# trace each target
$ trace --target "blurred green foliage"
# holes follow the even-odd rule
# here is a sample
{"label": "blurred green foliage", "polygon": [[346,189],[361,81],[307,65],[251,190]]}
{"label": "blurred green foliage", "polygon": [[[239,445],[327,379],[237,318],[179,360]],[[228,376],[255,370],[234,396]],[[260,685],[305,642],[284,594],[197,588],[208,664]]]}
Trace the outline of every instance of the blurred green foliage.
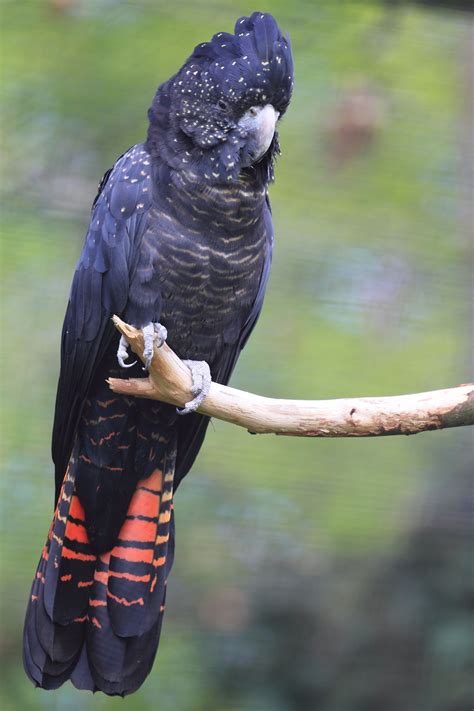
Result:
{"label": "blurred green foliage", "polygon": [[[178,547],[162,641],[154,671],[142,690],[125,702],[129,709],[250,711],[287,709],[461,711],[469,692],[465,606],[455,595],[466,588],[467,527],[455,538],[453,562],[440,549],[439,503],[433,504],[430,525],[423,528],[427,502],[442,502],[446,490],[466,500],[466,432],[452,431],[376,440],[306,440],[250,436],[218,421],[210,429],[202,453],[176,500]],[[235,386],[285,398],[393,394],[447,386],[467,380],[468,227],[463,221],[463,146],[468,134],[464,98],[468,33],[466,16],[373,2],[274,0],[257,8],[271,11],[291,36],[296,66],[295,99],[279,130],[283,153],[271,192],[276,232],[274,265],[264,312],[233,379]],[[59,335],[70,283],[98,180],[120,153],[146,136],[146,111],[157,85],[178,69],[195,45],[256,8],[246,2],[165,3],[161,0],[3,0],[2,65],[3,142],[2,327],[5,338],[3,359],[1,551],[3,709],[108,709],[122,701],[81,694],[68,685],[53,695],[33,690],[21,668],[21,624],[30,583],[51,515],[53,490],[49,443],[58,365]],[[443,624],[436,626],[438,598],[425,571],[442,576],[453,603],[443,607]],[[410,632],[397,647],[396,625],[382,625],[385,615],[397,615]],[[367,691],[382,687],[391,690],[385,697]]]}

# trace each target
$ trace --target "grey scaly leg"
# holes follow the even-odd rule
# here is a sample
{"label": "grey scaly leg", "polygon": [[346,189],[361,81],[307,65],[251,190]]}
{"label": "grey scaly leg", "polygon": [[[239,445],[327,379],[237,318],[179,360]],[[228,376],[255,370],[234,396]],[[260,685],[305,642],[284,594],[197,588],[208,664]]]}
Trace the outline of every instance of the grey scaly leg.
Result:
{"label": "grey scaly leg", "polygon": [[[144,326],[142,330],[144,338],[144,347],[145,369],[149,368],[153,357],[154,345],[156,344],[159,349],[167,339],[167,330],[161,323],[150,323]],[[128,357],[127,351],[129,344],[125,337],[122,334],[119,344],[117,355],[118,361],[121,367],[128,368],[134,365],[137,361],[129,364],[124,362]]]}
{"label": "grey scaly leg", "polygon": [[212,380],[209,365],[204,361],[183,360],[183,363],[188,367],[191,372],[193,384],[191,390],[194,398],[185,404],[184,409],[177,408],[178,415],[185,415],[195,411],[202,403],[209,392]]}
{"label": "grey scaly leg", "polygon": [[145,359],[145,369],[149,369],[153,356],[153,354],[155,343],[158,349],[164,344],[167,338],[167,330],[161,323],[151,323],[151,322],[144,326],[142,330],[144,338],[144,350],[143,354]]}
{"label": "grey scaly leg", "polygon": [[125,363],[125,361],[128,357],[128,348],[129,344],[124,335],[122,335],[120,339],[119,346],[117,352],[117,359],[121,367],[125,368],[129,368],[136,364],[137,361],[133,361],[132,363]]}

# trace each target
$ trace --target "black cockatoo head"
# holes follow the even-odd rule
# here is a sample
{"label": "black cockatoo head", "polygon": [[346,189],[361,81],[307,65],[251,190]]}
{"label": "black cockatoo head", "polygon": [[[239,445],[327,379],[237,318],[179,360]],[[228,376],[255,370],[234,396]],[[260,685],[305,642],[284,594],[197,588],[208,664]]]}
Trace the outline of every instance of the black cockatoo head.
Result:
{"label": "black cockatoo head", "polygon": [[210,42],[200,44],[177,74],[159,88],[149,112],[148,150],[173,168],[198,173],[204,181],[214,184],[234,182],[244,175],[254,175],[265,181],[273,178],[273,159],[279,148],[275,124],[289,106],[293,85],[293,64],[289,39],[283,36],[274,18],[270,14],[254,12],[250,17],[243,17],[236,22],[234,34],[221,32],[215,35]]}

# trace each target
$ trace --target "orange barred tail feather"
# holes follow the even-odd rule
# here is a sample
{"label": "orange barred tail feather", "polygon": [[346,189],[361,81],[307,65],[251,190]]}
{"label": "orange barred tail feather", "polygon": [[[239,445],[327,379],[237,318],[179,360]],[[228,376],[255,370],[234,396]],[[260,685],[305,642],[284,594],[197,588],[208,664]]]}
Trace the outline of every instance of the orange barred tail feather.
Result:
{"label": "orange barred tail feather", "polygon": [[151,669],[158,645],[165,603],[166,585],[174,555],[174,525],[172,500],[175,450],[164,456],[162,470],[156,468],[149,477],[138,481],[117,540],[110,552],[98,554],[90,544],[85,523],[85,514],[75,490],[75,463],[72,458],[65,476],[53,520],[32,587],[24,628],[24,663],[27,674],[36,685],[46,689],[56,689],[68,679],[79,689],[99,690],[112,695],[124,695],[133,692],[141,685]]}

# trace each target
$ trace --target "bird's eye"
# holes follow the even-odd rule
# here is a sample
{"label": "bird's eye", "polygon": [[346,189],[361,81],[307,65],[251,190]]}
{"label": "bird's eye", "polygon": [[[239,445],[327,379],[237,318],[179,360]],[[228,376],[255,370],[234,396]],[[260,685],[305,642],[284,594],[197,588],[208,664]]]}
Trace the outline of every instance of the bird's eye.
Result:
{"label": "bird's eye", "polygon": [[217,103],[217,106],[221,111],[226,112],[228,111],[229,107],[228,103],[222,99],[219,99]]}
{"label": "bird's eye", "polygon": [[258,112],[258,108],[256,107],[251,107],[248,111],[249,115],[253,117],[257,116]]}

